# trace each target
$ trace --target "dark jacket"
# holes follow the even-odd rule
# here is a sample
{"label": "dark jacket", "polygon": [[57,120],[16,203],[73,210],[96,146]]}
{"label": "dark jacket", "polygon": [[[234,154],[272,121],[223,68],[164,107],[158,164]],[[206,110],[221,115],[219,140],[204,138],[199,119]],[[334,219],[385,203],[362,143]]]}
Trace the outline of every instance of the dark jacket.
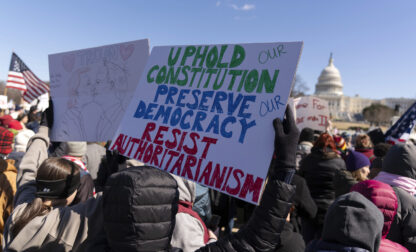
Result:
{"label": "dark jacket", "polygon": [[350,171],[346,170],[337,170],[334,179],[335,193],[335,197],[345,194],[349,192],[350,192],[352,186],[358,183],[359,181],[355,179],[352,175]]}
{"label": "dark jacket", "polygon": [[397,213],[393,221],[389,232],[386,239],[388,239],[401,244],[405,247],[410,251],[416,251],[416,198],[405,191],[399,188],[393,188],[398,198],[398,206]]}
{"label": "dark jacket", "polygon": [[168,173],[152,167],[142,166],[144,167],[133,167],[114,174],[109,177],[106,184],[103,195],[103,203],[104,229],[106,233],[107,239],[112,251],[121,251],[125,252],[134,251],[168,251],[170,247],[171,236],[175,225],[175,218],[178,208],[177,204],[179,195],[176,182]]}
{"label": "dark jacket", "polygon": [[381,235],[384,222],[384,218],[380,210],[371,202],[358,192],[352,192],[343,195],[336,199],[328,210],[325,220],[321,240],[315,240],[310,243],[305,251],[310,252],[320,251],[359,252],[369,251],[370,252],[377,252],[380,245]]}
{"label": "dark jacket", "polygon": [[323,223],[325,214],[328,208],[335,199],[334,176],[338,170],[345,170],[346,168],[344,160],[336,153],[330,150],[324,152],[319,149],[313,148],[311,154],[304,158],[300,166],[299,175],[305,178],[311,194],[318,208],[318,211],[315,220],[317,225],[322,225]]}
{"label": "dark jacket", "polygon": [[280,242],[280,235],[284,226],[290,208],[292,204],[292,199],[295,193],[295,188],[291,185],[289,185],[274,179],[270,179],[267,184],[259,206],[255,210],[248,223],[237,233],[229,236],[214,243],[209,244],[197,251],[221,252],[226,252],[265,251],[274,251]]}
{"label": "dark jacket", "polygon": [[290,222],[293,226],[294,233],[295,232],[301,233],[301,218],[314,219],[317,213],[317,207],[311,195],[308,187],[304,178],[300,176],[295,174],[292,180],[292,185],[296,185],[296,193],[294,199],[294,209],[290,217]]}
{"label": "dark jacket", "polygon": [[279,252],[304,252],[305,248],[305,243],[301,235],[298,233],[294,231],[292,224],[288,223],[286,223],[283,230],[281,234],[281,242],[277,249],[274,251]]}

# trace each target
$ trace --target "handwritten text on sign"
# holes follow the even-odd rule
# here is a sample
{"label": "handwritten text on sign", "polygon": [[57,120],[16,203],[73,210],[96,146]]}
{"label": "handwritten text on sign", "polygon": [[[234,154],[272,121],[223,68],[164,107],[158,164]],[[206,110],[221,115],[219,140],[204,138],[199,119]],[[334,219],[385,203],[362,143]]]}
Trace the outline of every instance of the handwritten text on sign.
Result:
{"label": "handwritten text on sign", "polygon": [[328,102],[324,100],[311,96],[306,97],[301,97],[290,100],[293,104],[294,112],[296,118],[296,122],[297,126],[300,130],[306,127],[311,128],[315,130],[325,131],[328,124],[329,117]]}
{"label": "handwritten text on sign", "polygon": [[[258,202],[273,150],[273,135],[272,120],[277,117],[282,118],[302,46],[301,42],[285,43],[232,45],[177,46],[154,47],[131,104],[128,108],[120,127],[113,141],[112,149],[116,148],[124,155],[213,188],[217,190],[253,203]],[[285,51],[278,58],[270,59],[266,62],[258,60],[262,52],[279,48]]]}

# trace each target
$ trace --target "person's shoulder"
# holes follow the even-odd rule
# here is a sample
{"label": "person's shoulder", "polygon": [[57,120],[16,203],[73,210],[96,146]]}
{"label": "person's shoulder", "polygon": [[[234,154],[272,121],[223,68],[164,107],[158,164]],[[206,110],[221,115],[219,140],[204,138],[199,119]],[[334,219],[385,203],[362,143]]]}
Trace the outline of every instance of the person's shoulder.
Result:
{"label": "person's shoulder", "polygon": [[402,207],[408,210],[411,209],[414,211],[416,211],[416,197],[414,196],[402,189],[397,187],[393,187],[393,188]]}

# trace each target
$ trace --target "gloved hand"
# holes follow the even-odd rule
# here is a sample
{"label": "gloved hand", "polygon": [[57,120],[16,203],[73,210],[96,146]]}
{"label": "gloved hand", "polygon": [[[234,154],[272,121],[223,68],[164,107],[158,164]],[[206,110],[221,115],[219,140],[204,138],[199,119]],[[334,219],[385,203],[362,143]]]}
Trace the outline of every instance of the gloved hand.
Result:
{"label": "gloved hand", "polygon": [[127,158],[119,154],[118,150],[114,150],[114,151],[107,150],[106,155],[101,161],[98,172],[96,181],[95,182],[96,191],[99,192],[103,190],[106,183],[106,181],[112,174],[117,172],[126,168],[126,162]]}
{"label": "gloved hand", "polygon": [[273,125],[275,130],[275,141],[274,145],[276,158],[273,163],[272,168],[271,175],[277,177],[278,179],[287,183],[290,183],[294,173],[295,173],[296,161],[296,153],[299,136],[299,131],[296,125],[295,119],[291,110],[290,105],[287,105],[283,122],[278,118],[273,121]]}
{"label": "gloved hand", "polygon": [[46,126],[50,129],[52,129],[53,123],[54,118],[53,105],[52,99],[49,99],[49,106],[42,114],[40,125],[42,126]]}

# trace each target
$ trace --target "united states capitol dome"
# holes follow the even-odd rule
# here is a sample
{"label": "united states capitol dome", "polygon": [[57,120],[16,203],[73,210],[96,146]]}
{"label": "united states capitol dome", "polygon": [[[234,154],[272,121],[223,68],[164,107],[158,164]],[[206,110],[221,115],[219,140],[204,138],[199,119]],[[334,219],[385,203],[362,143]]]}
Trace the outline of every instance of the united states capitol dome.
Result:
{"label": "united states capitol dome", "polygon": [[339,70],[334,66],[333,61],[332,53],[331,53],[328,65],[322,71],[318,79],[318,83],[316,84],[315,91],[315,95],[322,96],[342,96],[343,94],[343,85],[341,80],[341,76]]}

